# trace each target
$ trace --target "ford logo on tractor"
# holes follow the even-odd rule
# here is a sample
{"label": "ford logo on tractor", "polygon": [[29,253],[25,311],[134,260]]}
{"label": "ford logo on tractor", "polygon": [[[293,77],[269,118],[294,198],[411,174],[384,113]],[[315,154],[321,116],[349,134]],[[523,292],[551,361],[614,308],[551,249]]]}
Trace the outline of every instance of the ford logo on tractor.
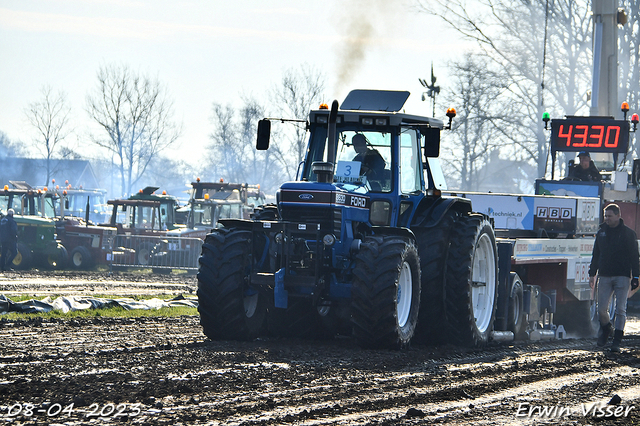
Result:
{"label": "ford logo on tractor", "polygon": [[303,200],[310,200],[314,198],[315,197],[311,194],[304,193],[306,194],[300,194],[298,197]]}

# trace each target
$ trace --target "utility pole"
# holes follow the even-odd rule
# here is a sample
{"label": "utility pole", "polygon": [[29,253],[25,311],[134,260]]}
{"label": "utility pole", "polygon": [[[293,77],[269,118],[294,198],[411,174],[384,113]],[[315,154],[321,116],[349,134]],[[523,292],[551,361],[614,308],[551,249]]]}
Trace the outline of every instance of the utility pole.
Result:
{"label": "utility pole", "polygon": [[621,119],[621,114],[617,97],[618,93],[618,30],[617,25],[626,23],[620,21],[618,6],[618,0],[593,0],[592,4],[593,22],[593,69],[591,107],[590,116],[610,116]]}
{"label": "utility pole", "polygon": [[419,78],[420,83],[427,89],[427,92],[423,92],[422,97],[422,101],[426,101],[426,97],[431,98],[432,102],[433,113],[433,117],[435,117],[435,108],[436,102],[435,100],[440,91],[440,87],[435,85],[436,77],[434,76],[433,63],[431,65],[431,85],[429,85],[427,81]]}

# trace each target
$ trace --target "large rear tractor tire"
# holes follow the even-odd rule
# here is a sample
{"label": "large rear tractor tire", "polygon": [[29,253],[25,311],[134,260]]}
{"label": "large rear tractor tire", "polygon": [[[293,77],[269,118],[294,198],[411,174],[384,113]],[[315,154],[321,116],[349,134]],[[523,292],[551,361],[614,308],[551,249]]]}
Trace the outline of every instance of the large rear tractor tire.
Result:
{"label": "large rear tractor tire", "polygon": [[206,236],[200,259],[200,268],[197,275],[200,321],[205,335],[211,339],[251,340],[257,337],[264,329],[266,314],[266,303],[262,295],[247,286],[247,280],[250,270],[250,249],[251,232],[233,229],[219,228]]}
{"label": "large rear tractor tire", "polygon": [[474,214],[467,216],[461,216],[457,218],[452,229],[447,264],[445,293],[446,311],[445,331],[451,343],[471,347],[480,346],[488,342],[495,318],[497,294],[498,262],[495,235],[491,224],[483,215]]}
{"label": "large rear tractor tire", "polygon": [[417,249],[413,243],[396,236],[373,236],[365,238],[357,255],[353,272],[352,298],[351,307],[354,338],[360,346],[367,348],[403,348],[409,344],[414,334],[418,319],[420,300],[420,263]]}
{"label": "large rear tractor tire", "polygon": [[441,326],[444,317],[445,305],[444,294],[445,268],[448,251],[449,234],[452,221],[452,215],[447,213],[436,227],[430,228],[419,228],[414,231],[418,245],[421,269],[421,291],[418,323],[413,341],[423,344],[435,344],[444,342]]}

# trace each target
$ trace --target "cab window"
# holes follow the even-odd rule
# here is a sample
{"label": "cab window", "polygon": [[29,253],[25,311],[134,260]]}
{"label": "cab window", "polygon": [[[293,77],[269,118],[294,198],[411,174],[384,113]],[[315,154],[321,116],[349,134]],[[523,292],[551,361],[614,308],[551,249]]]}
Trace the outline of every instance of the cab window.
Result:
{"label": "cab window", "polygon": [[421,183],[422,165],[417,134],[414,129],[403,129],[400,138],[400,188],[401,192],[407,194],[421,191]]}
{"label": "cab window", "polygon": [[336,164],[334,180],[338,182],[349,183],[355,183],[359,182],[368,185],[371,192],[390,192],[392,188],[391,171],[391,133],[348,131],[343,131],[338,134],[338,141],[336,153]]}

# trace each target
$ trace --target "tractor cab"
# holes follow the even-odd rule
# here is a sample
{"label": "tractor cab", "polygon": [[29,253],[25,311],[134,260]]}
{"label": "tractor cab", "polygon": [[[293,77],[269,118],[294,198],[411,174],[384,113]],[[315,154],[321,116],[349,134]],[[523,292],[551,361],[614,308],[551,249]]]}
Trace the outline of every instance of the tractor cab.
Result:
{"label": "tractor cab", "polygon": [[176,216],[176,211],[179,207],[179,202],[177,198],[171,195],[168,195],[165,190],[160,194],[154,193],[160,188],[151,186],[147,186],[146,188],[140,189],[138,193],[131,195],[127,200],[134,201],[155,201],[160,203],[160,214],[156,220],[160,222],[165,230],[170,230],[183,227],[177,223]]}
{"label": "tractor cab", "polygon": [[310,135],[307,155],[301,171],[300,180],[283,184],[277,194],[277,199],[280,216],[285,220],[299,220],[324,221],[329,219],[322,211],[331,206],[340,209],[353,221],[373,226],[409,227],[417,207],[427,191],[432,195],[444,186],[442,176],[431,171],[440,169],[429,167],[430,162],[434,164],[439,153],[440,133],[444,126],[441,120],[408,114],[401,112],[410,92],[366,90],[354,90],[348,95],[335,117],[335,133],[331,135],[331,113],[326,105],[310,112],[308,126]]}

